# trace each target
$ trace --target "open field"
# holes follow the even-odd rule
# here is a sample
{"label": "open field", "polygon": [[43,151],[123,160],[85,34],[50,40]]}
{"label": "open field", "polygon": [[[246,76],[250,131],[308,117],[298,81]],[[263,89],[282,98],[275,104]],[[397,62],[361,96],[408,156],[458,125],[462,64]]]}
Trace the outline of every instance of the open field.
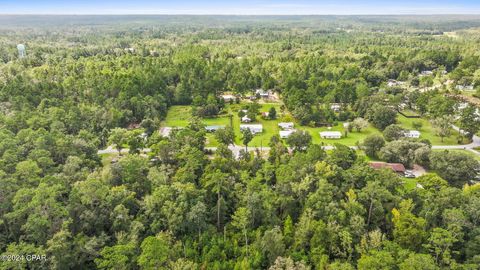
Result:
{"label": "open field", "polygon": [[[340,131],[344,135],[345,130],[342,121],[330,128],[326,127],[316,128],[303,126],[299,126],[297,122],[287,113],[284,115],[281,114],[280,109],[281,104],[277,103],[266,103],[261,105],[260,113],[268,111],[271,107],[275,107],[279,118],[272,120],[266,120],[258,116],[256,121],[251,124],[263,124],[263,133],[256,135],[249,145],[254,147],[267,146],[270,140],[273,135],[278,135],[280,130],[278,123],[285,121],[291,121],[295,122],[295,128],[299,130],[306,130],[311,134],[313,143],[318,144],[332,145],[335,143],[339,143],[351,146],[355,146],[357,142],[361,142],[366,137],[372,134],[382,134],[377,129],[371,126],[359,132],[353,131],[346,136],[339,139],[321,139],[319,132],[324,131]],[[242,136],[240,130],[241,122],[237,112],[242,108],[243,104],[226,105],[225,114],[215,118],[205,118],[202,122],[206,125],[230,125],[230,119],[229,115],[232,115],[233,126],[236,136],[236,145],[243,145],[241,140]],[[161,126],[178,127],[183,127],[187,126],[191,115],[191,106],[172,106],[169,111],[165,120]],[[212,134],[207,134],[208,146],[214,147],[218,145]]]}
{"label": "open field", "polygon": [[163,121],[162,126],[179,127],[183,127],[187,126],[189,121],[191,117],[191,106],[171,106],[169,109],[165,120]]}
{"label": "open field", "polygon": [[[427,119],[421,118],[407,118],[401,115],[397,116],[397,121],[399,125],[408,130],[414,130],[413,122],[419,122],[423,125],[419,130],[421,133],[420,139],[427,139],[434,145],[457,145],[458,143],[457,139],[459,134],[458,132],[452,129],[451,136],[443,138],[443,141],[438,135],[437,137],[435,129],[432,125]],[[467,141],[463,143],[468,143]]]}

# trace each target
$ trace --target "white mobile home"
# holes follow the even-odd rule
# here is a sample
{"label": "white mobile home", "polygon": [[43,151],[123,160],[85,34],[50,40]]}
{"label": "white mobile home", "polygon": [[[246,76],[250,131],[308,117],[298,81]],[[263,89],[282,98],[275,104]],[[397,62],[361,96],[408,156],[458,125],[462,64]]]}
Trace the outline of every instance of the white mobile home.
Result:
{"label": "white mobile home", "polygon": [[280,138],[285,139],[289,137],[292,133],[296,132],[296,130],[283,130],[279,131]]}
{"label": "white mobile home", "polygon": [[262,133],[263,131],[263,126],[260,124],[248,124],[246,125],[240,125],[240,130],[242,131],[246,129],[249,129],[252,134]]}
{"label": "white mobile home", "polygon": [[340,139],[342,137],[342,133],[338,131],[323,131],[325,132],[320,132],[320,134],[321,138],[326,139]]}
{"label": "white mobile home", "polygon": [[220,129],[224,129],[225,127],[225,125],[213,125],[211,126],[206,126],[205,128],[207,132],[214,132]]}

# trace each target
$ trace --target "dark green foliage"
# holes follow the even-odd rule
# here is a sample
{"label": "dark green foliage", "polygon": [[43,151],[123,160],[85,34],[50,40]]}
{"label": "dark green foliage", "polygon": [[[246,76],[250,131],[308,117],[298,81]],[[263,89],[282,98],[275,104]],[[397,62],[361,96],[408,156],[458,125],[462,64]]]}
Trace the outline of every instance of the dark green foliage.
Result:
{"label": "dark green foliage", "polygon": [[302,131],[295,131],[297,132],[293,132],[287,139],[287,142],[294,150],[299,151],[305,151],[309,145],[310,145],[312,140],[311,136],[308,132]]}
{"label": "dark green foliage", "polygon": [[383,147],[385,145],[385,141],[382,136],[378,135],[371,135],[367,137],[366,137],[362,144],[362,148],[369,157],[377,157],[378,153]]}
{"label": "dark green foliage", "polygon": [[398,140],[404,137],[405,130],[401,127],[398,125],[390,125],[386,127],[383,132],[383,136],[387,142]]}
{"label": "dark green foliage", "polygon": [[378,128],[381,130],[383,130],[387,127],[391,125],[396,123],[396,116],[397,112],[392,108],[380,105],[373,105],[373,107],[369,110],[368,115],[369,120]]}
{"label": "dark green foliage", "polygon": [[478,162],[472,157],[461,153],[451,152],[446,150],[441,152],[433,152],[430,156],[430,161],[432,169],[436,170],[440,176],[450,182],[451,185],[457,186],[461,186],[467,181],[472,179],[476,174],[476,170],[479,166]]}

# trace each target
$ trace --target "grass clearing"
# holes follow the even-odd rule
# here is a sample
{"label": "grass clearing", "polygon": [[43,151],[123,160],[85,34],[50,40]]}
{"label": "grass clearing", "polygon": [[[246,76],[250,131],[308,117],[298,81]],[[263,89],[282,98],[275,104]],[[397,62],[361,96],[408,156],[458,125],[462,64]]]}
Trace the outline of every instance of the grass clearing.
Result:
{"label": "grass clearing", "polygon": [[[353,131],[348,133],[345,138],[345,128],[343,127],[343,123],[339,122],[336,126],[330,127],[322,127],[318,128],[306,127],[299,127],[299,129],[306,130],[312,135],[312,140],[314,144],[318,144],[331,145],[338,143],[343,144],[349,146],[353,146],[357,145],[357,142],[362,142],[367,136],[375,134],[381,135],[380,131],[371,125],[367,128],[362,130],[361,132]],[[338,131],[342,133],[342,138],[338,139],[324,139],[319,136],[321,131]]]}
{"label": "grass clearing", "polygon": [[189,121],[191,118],[191,106],[186,106],[179,105],[175,106],[171,106],[168,111],[167,114],[166,119],[163,121],[162,126],[177,127],[184,127],[188,125]]}
{"label": "grass clearing", "polygon": [[419,130],[421,133],[420,139],[427,139],[434,145],[457,145],[458,143],[457,139],[460,133],[452,129],[451,136],[443,138],[443,142],[440,137],[436,135],[436,130],[428,120],[423,118],[407,118],[401,115],[397,116],[397,121],[399,125],[408,130],[414,130],[413,123],[418,122],[422,124],[422,126]]}
{"label": "grass clearing", "polygon": [[[267,146],[272,136],[279,134],[280,129],[277,123],[284,122],[294,122],[296,130],[304,130],[309,132],[312,137],[312,142],[315,144],[332,145],[338,143],[350,146],[354,146],[363,141],[367,136],[375,134],[382,135],[380,131],[371,125],[360,132],[353,131],[348,133],[345,138],[345,129],[342,122],[338,122],[336,126],[328,127],[316,127],[300,126],[287,111],[283,115],[280,109],[281,103],[264,103],[259,105],[261,105],[260,112],[268,112],[271,107],[275,107],[278,117],[274,120],[267,120],[258,115],[256,121],[251,124],[263,124],[263,132],[256,135],[248,146],[256,147]],[[427,119],[421,118],[409,118],[399,115],[397,121],[404,129],[413,130],[413,122],[420,122],[422,125],[420,139],[427,139],[434,145],[457,145],[458,132],[452,129],[452,135],[443,139],[436,135],[435,129]],[[204,125],[223,125],[227,126],[232,124],[236,136],[235,143],[238,145],[243,145],[240,129],[241,122],[237,112],[247,103],[241,103],[239,104],[227,104],[223,113],[217,117],[203,119]],[[191,106],[170,106],[166,119],[162,122],[162,126],[177,127],[183,127],[187,126],[191,117]],[[342,133],[342,139],[325,139],[321,138],[319,132],[324,131],[338,131]],[[212,133],[207,133],[207,145],[212,147],[219,146]],[[417,114],[414,112],[409,110],[408,114]]]}

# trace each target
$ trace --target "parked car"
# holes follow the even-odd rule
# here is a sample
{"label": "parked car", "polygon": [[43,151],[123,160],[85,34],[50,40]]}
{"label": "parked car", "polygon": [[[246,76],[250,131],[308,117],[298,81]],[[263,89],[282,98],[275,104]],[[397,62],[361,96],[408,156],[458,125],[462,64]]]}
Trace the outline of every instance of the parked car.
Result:
{"label": "parked car", "polygon": [[407,178],[415,178],[416,177],[413,173],[409,173],[405,172],[404,177]]}

